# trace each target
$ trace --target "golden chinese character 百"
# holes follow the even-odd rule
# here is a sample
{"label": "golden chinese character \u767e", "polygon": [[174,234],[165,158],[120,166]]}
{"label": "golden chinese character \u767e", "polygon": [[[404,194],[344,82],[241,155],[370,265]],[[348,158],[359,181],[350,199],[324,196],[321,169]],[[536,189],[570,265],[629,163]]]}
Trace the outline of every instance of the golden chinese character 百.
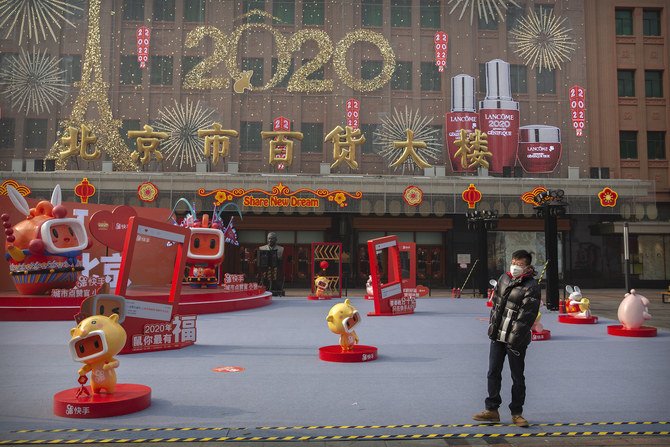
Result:
{"label": "golden chinese character \u767e", "polygon": [[469,133],[468,139],[469,141],[469,149],[467,157],[469,162],[468,168],[478,167],[489,168],[489,162],[486,158],[492,158],[493,154],[488,151],[488,147],[487,134],[476,128],[475,132]]}
{"label": "golden chinese character \u767e", "polygon": [[234,130],[230,130],[222,129],[221,124],[214,122],[211,129],[198,129],[198,137],[205,137],[204,146],[204,156],[208,159],[211,153],[213,164],[217,164],[219,160],[228,156],[230,143],[228,136],[238,137],[238,132]]}
{"label": "golden chinese character \u767e", "polygon": [[403,141],[394,141],[393,143],[395,148],[404,148],[404,151],[398,159],[390,165],[391,168],[395,168],[404,162],[407,158],[411,156],[415,163],[420,167],[425,169],[432,166],[425,159],[424,160],[414,148],[425,149],[428,145],[423,141],[414,141],[414,132],[410,129],[406,129],[407,140]]}
{"label": "golden chinese character \u767e", "polygon": [[345,162],[353,169],[358,169],[358,164],[355,159],[356,151],[356,146],[364,144],[366,140],[360,129],[354,129],[346,125],[346,130],[339,126],[337,126],[325,137],[324,142],[329,140],[333,142],[333,156],[334,162],[331,166],[333,169],[343,162]]}
{"label": "golden chinese character \u767e", "polygon": [[150,125],[143,125],[143,131],[128,131],[128,138],[136,138],[136,142],[137,150],[131,154],[131,158],[136,162],[140,160],[141,164],[146,164],[150,162],[152,154],[156,157],[157,161],[161,161],[163,158],[162,153],[156,149],[160,143],[160,139],[167,139],[170,135],[165,132],[155,132]]}
{"label": "golden chinese character \u767e", "polygon": [[262,131],[261,135],[263,139],[270,139],[269,158],[269,164],[277,164],[282,163],[286,166],[290,166],[293,158],[293,142],[291,139],[303,140],[303,132],[287,131]]}
{"label": "golden chinese character \u767e", "polygon": [[72,156],[78,155],[85,160],[93,160],[100,157],[100,152],[97,148],[92,152],[87,151],[88,146],[97,143],[97,138],[85,124],[81,124],[81,139],[79,139],[79,131],[76,127],[70,126],[68,128],[68,136],[61,137],[60,141],[68,147],[66,150],[59,153],[60,160],[64,160]]}

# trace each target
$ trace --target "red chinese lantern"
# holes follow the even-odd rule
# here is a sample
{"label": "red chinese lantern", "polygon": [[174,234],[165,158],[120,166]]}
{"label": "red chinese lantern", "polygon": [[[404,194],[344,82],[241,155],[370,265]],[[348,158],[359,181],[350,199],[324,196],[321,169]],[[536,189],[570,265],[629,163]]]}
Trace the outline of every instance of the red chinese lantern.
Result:
{"label": "red chinese lantern", "polygon": [[81,182],[76,185],[74,191],[76,196],[80,198],[81,203],[88,203],[88,199],[94,195],[96,191],[95,186],[89,182],[87,178],[83,178]]}
{"label": "red chinese lantern", "polygon": [[470,184],[469,187],[462,192],[462,200],[468,204],[468,209],[474,209],[477,203],[482,200],[482,195],[480,191],[476,188],[474,184]]}

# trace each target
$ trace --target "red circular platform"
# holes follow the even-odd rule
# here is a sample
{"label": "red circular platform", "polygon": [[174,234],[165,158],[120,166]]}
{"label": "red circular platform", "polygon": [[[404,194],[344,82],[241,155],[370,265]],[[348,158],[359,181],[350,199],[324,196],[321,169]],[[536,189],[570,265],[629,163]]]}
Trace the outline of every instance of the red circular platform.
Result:
{"label": "red circular platform", "polygon": [[492,301],[488,300],[487,299],[486,306],[489,307],[493,307],[493,305]]}
{"label": "red circular platform", "polygon": [[374,300],[374,296],[370,295],[366,295],[368,294],[364,295],[364,299],[367,300]]}
{"label": "red circular platform", "polygon": [[328,346],[319,347],[319,357],[321,360],[333,362],[365,362],[377,359],[377,347],[362,345],[355,345],[351,351],[343,351],[341,345],[332,345]]}
{"label": "red circular platform", "polygon": [[80,387],[61,391],[55,394],[53,407],[55,415],[70,418],[94,418],[109,417],[138,412],[150,406],[151,402],[151,388],[137,384],[117,384],[114,394],[95,394],[91,392],[90,396],[83,395],[79,398],[75,396]]}
{"label": "red circular platform", "polygon": [[[309,300],[329,300],[333,298],[332,296],[324,296],[308,295],[307,298]],[[340,297],[336,297],[334,298],[338,298]]]}
{"label": "red circular platform", "polygon": [[551,333],[550,331],[545,329],[541,332],[532,332],[532,341],[539,341],[550,340],[551,338]]}
{"label": "red circular platform", "polygon": [[657,328],[653,327],[646,326],[642,326],[636,329],[627,329],[620,325],[609,325],[607,328],[607,332],[609,335],[629,337],[653,337],[657,336]]}
{"label": "red circular platform", "polygon": [[575,317],[570,315],[564,314],[558,314],[558,320],[560,323],[575,324],[595,324],[599,321],[597,316],[585,317]]}

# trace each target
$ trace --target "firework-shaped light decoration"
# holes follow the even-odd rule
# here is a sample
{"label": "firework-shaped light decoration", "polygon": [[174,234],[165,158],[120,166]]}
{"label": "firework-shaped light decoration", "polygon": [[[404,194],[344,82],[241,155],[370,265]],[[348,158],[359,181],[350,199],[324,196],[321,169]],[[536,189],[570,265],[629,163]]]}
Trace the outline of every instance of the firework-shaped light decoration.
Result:
{"label": "firework-shaped light decoration", "polygon": [[497,17],[500,22],[505,20],[505,11],[508,7],[508,3],[517,7],[521,7],[513,0],[449,0],[448,4],[452,6],[448,14],[452,14],[457,8],[461,7],[460,11],[459,20],[461,20],[465,12],[469,9],[470,11],[470,24],[473,25],[475,6],[477,9],[477,15],[487,23],[490,21],[494,21]]}
{"label": "firework-shaped light decoration", "polygon": [[19,29],[19,47],[25,31],[29,38],[34,38],[37,45],[41,35],[45,41],[47,29],[55,42],[57,38],[53,28],[61,28],[61,21],[65,22],[72,26],[76,26],[66,18],[83,9],[67,1],[59,0],[0,0],[0,28],[7,25],[7,33],[4,38],[9,39],[17,25]]}
{"label": "firework-shaped light decoration", "polygon": [[26,114],[39,114],[45,111],[50,114],[50,106],[55,103],[62,104],[67,93],[66,86],[61,75],[65,72],[58,67],[60,59],[47,55],[46,50],[42,52],[35,49],[30,53],[22,49],[19,55],[8,58],[8,63],[0,71],[0,87],[4,96],[10,101],[13,108]]}
{"label": "firework-shaped light decoration", "polygon": [[430,163],[438,161],[443,149],[438,140],[438,129],[431,126],[432,118],[420,117],[418,109],[416,112],[410,111],[406,107],[403,113],[394,108],[394,113],[387,115],[374,133],[373,143],[377,152],[387,161],[390,166],[402,158],[406,148],[396,147],[395,142],[408,140],[407,129],[413,131],[413,139],[416,143],[420,141],[426,144],[426,148],[414,149],[420,160],[418,160],[413,156],[405,158],[403,162],[396,166],[394,170],[401,169],[403,174],[407,171],[412,172],[420,167],[421,161]]}
{"label": "firework-shaped light decoration", "polygon": [[569,54],[574,51],[576,44],[570,36],[572,30],[563,26],[567,18],[554,16],[553,11],[542,8],[539,14],[532,10],[527,16],[519,19],[516,26],[510,33],[512,37],[511,44],[515,47],[514,52],[526,61],[525,63],[533,68],[537,65],[540,72],[544,69],[551,70],[561,68],[561,64],[570,60]]}
{"label": "firework-shaped light decoration", "polygon": [[174,107],[167,107],[160,111],[154,127],[158,130],[169,133],[170,137],[161,143],[161,151],[170,162],[180,168],[184,165],[194,166],[196,162],[203,161],[204,138],[198,137],[198,130],[210,126],[214,110],[201,108],[198,100],[195,105],[187,99],[185,105],[175,102]]}

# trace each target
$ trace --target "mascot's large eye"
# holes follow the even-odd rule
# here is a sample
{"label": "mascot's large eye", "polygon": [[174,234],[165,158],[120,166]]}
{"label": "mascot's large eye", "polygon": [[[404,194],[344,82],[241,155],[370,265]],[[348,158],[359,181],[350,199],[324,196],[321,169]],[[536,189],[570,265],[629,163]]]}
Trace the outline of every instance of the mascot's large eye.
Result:
{"label": "mascot's large eye", "polygon": [[100,305],[99,312],[100,315],[104,315],[104,305]]}
{"label": "mascot's large eye", "polygon": [[52,234],[55,238],[59,238],[57,229],[53,228],[51,230]]}
{"label": "mascot's large eye", "polygon": [[116,307],[112,309],[112,313],[120,314],[120,310],[119,307]]}
{"label": "mascot's large eye", "polygon": [[71,236],[74,236],[74,233],[71,227],[68,227],[68,230]]}
{"label": "mascot's large eye", "polygon": [[81,344],[77,347],[79,347],[80,354],[81,353],[83,354],[85,350],[85,346],[84,348],[83,344]]}
{"label": "mascot's large eye", "polygon": [[97,340],[95,340],[94,343],[95,348],[98,349],[99,347],[99,341]]}
{"label": "mascot's large eye", "polygon": [[199,248],[200,244],[200,240],[199,238],[195,238],[193,243],[195,248]]}
{"label": "mascot's large eye", "polygon": [[91,323],[93,325],[97,324],[97,320],[92,320]]}
{"label": "mascot's large eye", "polygon": [[210,249],[214,249],[216,245],[216,241],[215,239],[211,239],[210,242]]}

